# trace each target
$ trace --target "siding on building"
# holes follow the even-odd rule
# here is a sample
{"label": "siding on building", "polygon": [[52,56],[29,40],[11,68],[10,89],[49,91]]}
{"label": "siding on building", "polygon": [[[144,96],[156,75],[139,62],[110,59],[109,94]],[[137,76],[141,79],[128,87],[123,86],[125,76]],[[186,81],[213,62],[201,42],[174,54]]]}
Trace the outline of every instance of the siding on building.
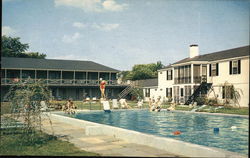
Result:
{"label": "siding on building", "polygon": [[[197,56],[192,58],[186,58],[182,60],[176,62],[158,71],[158,80],[157,91],[152,90],[150,96],[165,98],[167,97],[166,88],[172,88],[172,97],[178,96],[177,100],[178,99],[183,100],[182,103],[194,92],[194,89],[200,85],[201,80],[200,78],[200,82],[195,82],[194,76],[196,76],[198,72],[200,77],[202,76],[202,64],[204,67],[207,82],[212,84],[214,92],[210,91],[207,96],[211,98],[215,97],[214,94],[216,95],[221,103],[223,103],[222,92],[222,85],[227,82],[233,85],[237,89],[241,92],[241,98],[239,103],[241,107],[249,107],[249,46],[242,47],[226,50],[208,54],[202,55]],[[191,65],[191,83],[175,83],[174,79],[177,75],[175,73],[174,69],[180,66],[184,66],[187,65]],[[240,74],[230,74],[230,61],[234,60],[240,60]],[[216,67],[218,68],[217,72],[218,76],[210,76],[210,64],[215,64],[217,63]],[[173,74],[172,80],[167,80],[166,76],[168,70],[172,70]],[[200,65],[198,69],[194,71],[194,65]],[[182,91],[184,94],[183,98],[180,96]],[[154,89],[154,87],[151,88]]]}

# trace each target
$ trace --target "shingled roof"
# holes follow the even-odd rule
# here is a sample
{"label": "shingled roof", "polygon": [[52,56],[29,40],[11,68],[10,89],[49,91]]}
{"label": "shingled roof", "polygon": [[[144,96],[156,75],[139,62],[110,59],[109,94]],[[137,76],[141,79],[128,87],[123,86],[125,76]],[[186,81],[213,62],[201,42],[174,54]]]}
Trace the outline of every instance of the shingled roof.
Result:
{"label": "shingled roof", "polygon": [[144,87],[153,87],[158,86],[158,78],[154,78],[152,79],[138,80],[137,81],[139,86]]}
{"label": "shingled roof", "polygon": [[245,56],[249,56],[249,45],[247,46],[245,46],[232,49],[216,52],[208,54],[201,55],[191,58],[186,58],[177,62],[176,62],[172,65],[193,61],[213,61],[225,59],[239,57]]}
{"label": "shingled roof", "polygon": [[115,72],[119,72],[119,70],[114,69],[97,63],[90,61],[69,60],[65,60],[45,59],[25,58],[6,57],[2,57],[1,66],[3,68],[19,68],[26,69],[24,68],[31,69],[29,68],[36,69],[45,69],[43,70],[49,69],[68,70],[91,71],[104,71]]}

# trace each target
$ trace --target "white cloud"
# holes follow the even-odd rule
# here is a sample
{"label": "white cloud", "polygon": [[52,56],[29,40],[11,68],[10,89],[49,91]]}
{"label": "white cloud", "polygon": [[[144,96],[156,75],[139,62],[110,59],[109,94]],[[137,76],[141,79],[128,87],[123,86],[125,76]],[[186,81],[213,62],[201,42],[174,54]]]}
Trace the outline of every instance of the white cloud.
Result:
{"label": "white cloud", "polygon": [[10,27],[8,26],[3,26],[2,29],[2,34],[8,36],[15,34],[16,31]]}
{"label": "white cloud", "polygon": [[106,31],[110,31],[118,28],[119,26],[119,24],[93,24],[92,27],[95,28]]}
{"label": "white cloud", "polygon": [[61,6],[69,6],[82,9],[85,11],[90,12],[94,12],[111,11],[121,11],[127,8],[128,5],[126,4],[118,4],[113,0],[106,0],[103,2],[100,0],[54,0],[55,4],[56,7]]}
{"label": "white cloud", "polygon": [[62,39],[63,42],[68,43],[73,43],[74,42],[82,36],[77,32],[72,35],[73,36],[68,35],[64,35]]}
{"label": "white cloud", "polygon": [[126,4],[118,4],[113,0],[105,0],[102,4],[104,9],[106,10],[113,11],[121,11],[127,8],[128,5]]}
{"label": "white cloud", "polygon": [[85,24],[78,22],[74,22],[73,25],[74,27],[79,28],[85,28],[87,26]]}

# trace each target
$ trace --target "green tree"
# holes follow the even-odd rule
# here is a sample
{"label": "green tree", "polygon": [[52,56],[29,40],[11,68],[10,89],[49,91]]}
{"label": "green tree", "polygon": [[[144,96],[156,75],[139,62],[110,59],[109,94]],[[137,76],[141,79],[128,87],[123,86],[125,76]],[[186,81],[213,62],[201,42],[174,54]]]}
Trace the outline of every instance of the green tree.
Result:
{"label": "green tree", "polygon": [[242,90],[238,88],[235,88],[233,84],[231,84],[226,81],[223,85],[222,83],[222,88],[224,95],[225,99],[224,97],[224,105],[228,106],[228,104],[229,106],[231,102],[234,103],[235,107],[237,104],[240,108],[240,106],[239,102],[241,98],[241,94],[243,94]]}
{"label": "green tree", "polygon": [[[42,119],[46,118],[49,119],[51,125],[51,121],[48,113],[43,113],[43,108],[41,102],[42,101],[48,105],[51,97],[51,92],[48,88],[44,83],[44,81],[40,81],[40,80],[35,83],[31,83],[28,79],[26,84],[22,83],[17,83],[11,87],[9,91],[5,97],[10,101],[11,109],[12,109],[11,118],[15,120],[15,121],[10,124],[14,124],[14,125],[18,126],[18,121],[22,122],[24,125],[20,130],[22,131],[23,137],[25,139],[24,143],[28,143],[30,144],[34,143],[35,138],[37,129],[41,132],[42,123]],[[48,116],[46,117],[43,116]]]}
{"label": "green tree", "polygon": [[158,73],[157,70],[158,70],[164,67],[164,65],[159,61],[156,63],[146,64],[142,64],[134,65],[132,69],[133,70],[127,73],[126,74],[125,78],[127,79],[134,80],[140,80],[145,79],[156,78]]}
{"label": "green tree", "polygon": [[20,37],[15,37],[15,38],[4,36],[2,36],[2,42],[1,40],[2,46],[2,50],[1,50],[3,58],[4,57],[15,57],[32,58],[37,58],[44,59],[46,56],[46,54],[41,54],[37,52],[25,52],[28,50],[29,46],[26,42],[26,44],[21,43],[20,41]]}

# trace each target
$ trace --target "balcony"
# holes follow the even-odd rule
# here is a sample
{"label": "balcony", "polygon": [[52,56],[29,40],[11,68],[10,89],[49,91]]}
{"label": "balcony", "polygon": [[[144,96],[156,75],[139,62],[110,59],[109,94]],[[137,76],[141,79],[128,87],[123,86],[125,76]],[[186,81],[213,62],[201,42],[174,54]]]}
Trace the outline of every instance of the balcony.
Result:
{"label": "balcony", "polygon": [[[92,80],[72,79],[40,79],[43,83],[50,85],[68,86],[72,85],[73,86],[99,86],[100,82],[99,80]],[[2,78],[1,80],[1,84],[4,85],[13,85],[19,83],[24,83],[28,84],[37,82],[39,79],[27,79],[9,78]],[[118,84],[116,80],[106,80],[107,84],[105,85],[110,85],[117,86],[121,84]]]}

